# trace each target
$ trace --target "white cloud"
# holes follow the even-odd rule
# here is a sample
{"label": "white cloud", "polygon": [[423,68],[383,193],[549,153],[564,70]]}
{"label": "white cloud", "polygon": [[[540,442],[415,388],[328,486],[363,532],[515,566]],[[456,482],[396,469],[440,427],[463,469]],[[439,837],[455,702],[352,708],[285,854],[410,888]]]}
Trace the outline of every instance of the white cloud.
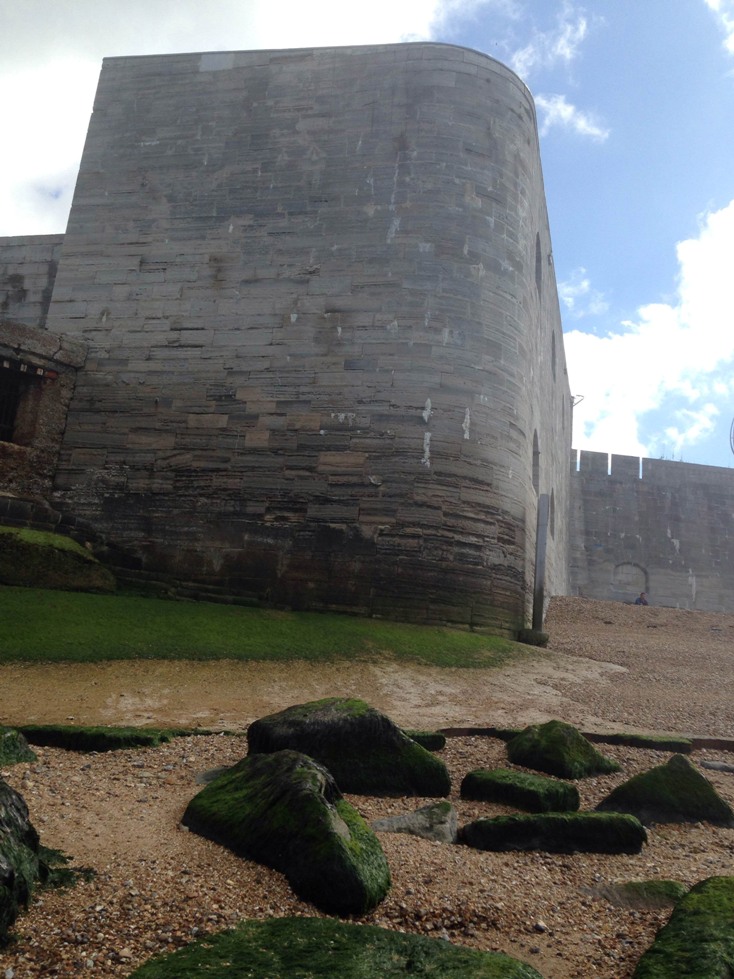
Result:
{"label": "white cloud", "polygon": [[536,69],[552,67],[559,63],[567,65],[576,57],[588,31],[588,22],[582,8],[576,7],[567,0],[563,4],[558,16],[556,26],[550,31],[537,31],[528,44],[513,53],[509,64],[522,78],[526,78]]}
{"label": "white cloud", "polygon": [[585,268],[579,267],[573,271],[568,279],[558,284],[558,290],[559,298],[563,306],[574,319],[601,315],[608,311],[609,305],[601,292],[592,288],[591,282]]}
{"label": "white cloud", "polygon": [[[0,0],[5,42],[0,67],[0,94],[6,117],[4,153],[0,154],[0,235],[56,233],[64,230],[102,58],[107,56],[211,50],[233,50],[383,43],[430,38],[446,17],[459,10],[456,0],[374,0],[358,14],[341,0],[316,0],[310,5],[297,0],[208,0],[125,0],[125,4],[103,0]],[[505,4],[507,0],[468,0],[470,9],[489,3]]]}
{"label": "white cloud", "polygon": [[[677,451],[695,444],[710,432],[719,412],[729,408],[734,368],[734,308],[730,294],[730,260],[734,250],[734,202],[702,217],[698,236],[677,244],[679,272],[675,302],[647,304],[639,309],[635,320],[622,323],[622,332],[599,337],[573,330],[564,336],[573,393],[585,396],[574,412],[574,441],[577,447],[632,454],[653,455],[672,443]],[[649,427],[645,415],[660,408],[676,423],[656,430]]]}
{"label": "white cloud", "polygon": [[714,12],[725,35],[724,45],[728,52],[734,54],[734,4],[733,0],[703,0],[707,7]]}
{"label": "white cloud", "polygon": [[541,115],[540,135],[545,136],[553,127],[559,127],[603,143],[610,136],[610,130],[601,125],[592,114],[579,109],[567,101],[565,96],[561,94],[546,95],[540,94],[535,97],[535,104]]}

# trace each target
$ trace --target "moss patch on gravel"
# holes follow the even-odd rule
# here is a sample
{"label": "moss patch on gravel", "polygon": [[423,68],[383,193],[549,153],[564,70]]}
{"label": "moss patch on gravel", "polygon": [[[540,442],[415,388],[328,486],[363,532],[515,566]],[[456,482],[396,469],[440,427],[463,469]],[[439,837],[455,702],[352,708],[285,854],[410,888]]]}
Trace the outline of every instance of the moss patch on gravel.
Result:
{"label": "moss patch on gravel", "polygon": [[618,813],[591,813],[587,812],[520,814],[477,820],[459,829],[459,841],[477,849],[492,851],[533,850],[552,853],[590,852],[601,853],[639,853],[647,838],[644,828],[634,816]]}
{"label": "moss patch on gravel", "polygon": [[246,921],[233,930],[209,936],[171,954],[154,958],[132,973],[129,979],[192,979],[201,975],[211,979],[231,979],[234,975],[254,979],[291,979],[295,977],[327,979],[363,979],[367,977],[429,979],[543,979],[531,966],[500,953],[484,952],[452,945],[448,942],[390,931],[373,926],[342,923],[327,919],[281,918],[262,921]]}
{"label": "moss patch on gravel", "polygon": [[8,766],[23,762],[36,760],[36,755],[30,748],[24,735],[16,729],[0,727],[0,766]]}

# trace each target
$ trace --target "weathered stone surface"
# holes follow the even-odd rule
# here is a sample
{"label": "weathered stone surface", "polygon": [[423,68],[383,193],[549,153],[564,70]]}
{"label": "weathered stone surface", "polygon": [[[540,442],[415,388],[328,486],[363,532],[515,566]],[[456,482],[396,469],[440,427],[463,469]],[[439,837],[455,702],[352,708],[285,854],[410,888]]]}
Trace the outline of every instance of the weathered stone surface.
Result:
{"label": "weathered stone surface", "polygon": [[97,561],[87,550],[69,538],[57,534],[25,529],[0,526],[0,584],[85,591],[110,592],[115,590],[116,582],[111,572]]}
{"label": "weathered stone surface", "polygon": [[451,803],[445,802],[430,804],[410,813],[373,820],[371,824],[372,828],[378,832],[404,833],[439,842],[452,843],[457,840],[457,814]]}
{"label": "weathered stone surface", "polygon": [[553,720],[544,724],[528,726],[507,744],[508,759],[515,764],[545,772],[563,778],[577,779],[597,774],[619,771],[617,763],[602,754],[574,727],[564,722]]}
{"label": "weathered stone surface", "polygon": [[450,780],[445,764],[411,739],[387,717],[361,700],[341,698],[326,699],[296,706],[258,720],[249,726],[247,733],[248,747],[251,754],[291,749],[302,752],[316,759],[329,769],[342,791],[358,794],[393,795],[444,796],[450,793]]}
{"label": "weathered stone surface", "polygon": [[467,773],[462,782],[460,793],[462,798],[476,800],[502,802],[531,812],[576,811],[579,807],[579,793],[576,787],[563,781],[506,769],[484,770],[480,769]]}
{"label": "weathered stone surface", "polygon": [[667,763],[635,776],[613,790],[596,808],[600,811],[632,813],[644,822],[670,822],[705,821],[726,826],[734,826],[734,812],[731,807],[718,793],[712,784],[698,771],[690,760],[682,755],[674,755]]}
{"label": "weathered stone surface", "polygon": [[262,921],[244,921],[231,930],[207,936],[205,940],[192,943],[169,955],[156,957],[132,973],[129,979],[162,979],[163,975],[180,977],[211,973],[217,975],[233,973],[244,976],[286,976],[303,974],[328,979],[378,979],[400,979],[417,975],[429,975],[435,979],[542,979],[539,973],[527,964],[501,953],[488,952],[456,946],[448,942],[364,925],[349,924],[326,919],[300,918],[282,918]]}
{"label": "weathered stone surface", "polygon": [[531,600],[538,493],[553,499],[546,572],[549,593],[568,590],[566,532],[571,412],[532,97],[517,75],[487,56],[449,45],[409,44],[105,59],[51,303],[48,328],[89,345],[70,411],[55,485],[62,503],[126,553],[128,572],[161,573],[264,601],[301,608],[327,608],[510,632],[525,624]]}
{"label": "weathered stone surface", "polygon": [[659,931],[653,944],[641,958],[633,975],[635,979],[728,979],[734,972],[734,877],[712,877],[698,883],[677,903],[667,924]]}
{"label": "weathered stone surface", "polygon": [[182,822],[197,833],[224,845],[241,855],[265,864],[284,873],[297,894],[326,912],[345,915],[362,913],[375,907],[385,896],[390,886],[388,865],[377,838],[358,813],[343,799],[330,773],[311,758],[294,751],[279,751],[272,754],[250,756],[212,781],[189,803]]}
{"label": "weathered stone surface", "polygon": [[551,813],[511,815],[475,821],[459,828],[459,841],[474,848],[493,851],[530,850],[558,853],[588,852],[609,853],[639,853],[647,839],[644,827],[634,816],[618,813],[591,813],[587,812],[561,813]]}
{"label": "weathered stone surface", "polygon": [[[605,600],[633,601],[642,590],[648,593],[650,604],[708,611],[731,611],[734,591],[734,564],[731,559],[734,542],[730,518],[734,507],[734,474],[730,468],[695,465],[675,461],[614,455],[583,450],[572,464],[572,593]],[[647,623],[642,612],[641,629]]]}
{"label": "weathered stone surface", "polygon": [[0,946],[8,940],[8,932],[21,909],[26,906],[39,876],[38,835],[30,821],[27,807],[23,798],[4,781],[0,778]]}

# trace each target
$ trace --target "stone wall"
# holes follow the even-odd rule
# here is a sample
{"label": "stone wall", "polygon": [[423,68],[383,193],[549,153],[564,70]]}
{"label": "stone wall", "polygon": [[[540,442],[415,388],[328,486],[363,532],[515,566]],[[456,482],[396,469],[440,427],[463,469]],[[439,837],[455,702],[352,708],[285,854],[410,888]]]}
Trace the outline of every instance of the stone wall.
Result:
{"label": "stone wall", "polygon": [[505,629],[527,622],[531,602],[538,493],[552,496],[547,593],[566,592],[570,405],[532,98],[514,73],[482,54],[444,45],[414,44],[376,47],[114,58],[104,62],[48,321],[51,330],[89,344],[89,355],[70,408],[56,484],[58,502],[122,547],[131,570],[146,576],[172,575],[274,603]]}
{"label": "stone wall", "polygon": [[668,461],[581,451],[577,468],[575,452],[572,457],[572,591],[588,597],[632,602],[641,590],[647,591],[651,604],[711,611],[733,611],[734,602],[734,470]]}
{"label": "stone wall", "polygon": [[64,236],[0,237],[0,494],[42,501],[49,497],[77,369],[84,361],[85,343],[51,334],[46,328],[46,320]]}

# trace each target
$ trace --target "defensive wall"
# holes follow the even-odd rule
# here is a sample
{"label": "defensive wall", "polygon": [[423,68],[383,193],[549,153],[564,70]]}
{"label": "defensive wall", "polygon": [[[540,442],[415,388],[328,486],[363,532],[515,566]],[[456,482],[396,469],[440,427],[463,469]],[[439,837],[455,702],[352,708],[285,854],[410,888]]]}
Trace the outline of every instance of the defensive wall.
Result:
{"label": "defensive wall", "polygon": [[651,604],[709,611],[734,611],[734,472],[730,469],[586,451],[572,454],[571,577],[573,593],[589,597],[630,602],[642,591],[648,592]]}
{"label": "defensive wall", "polygon": [[486,56],[449,45],[414,44],[373,47],[220,53],[105,60],[52,298],[47,328],[89,346],[69,411],[55,483],[57,501],[120,546],[131,569],[152,576],[164,573],[277,603],[500,628],[522,626],[531,604],[538,495],[551,499],[547,576],[549,591],[566,591],[570,405],[532,98],[515,74]]}

